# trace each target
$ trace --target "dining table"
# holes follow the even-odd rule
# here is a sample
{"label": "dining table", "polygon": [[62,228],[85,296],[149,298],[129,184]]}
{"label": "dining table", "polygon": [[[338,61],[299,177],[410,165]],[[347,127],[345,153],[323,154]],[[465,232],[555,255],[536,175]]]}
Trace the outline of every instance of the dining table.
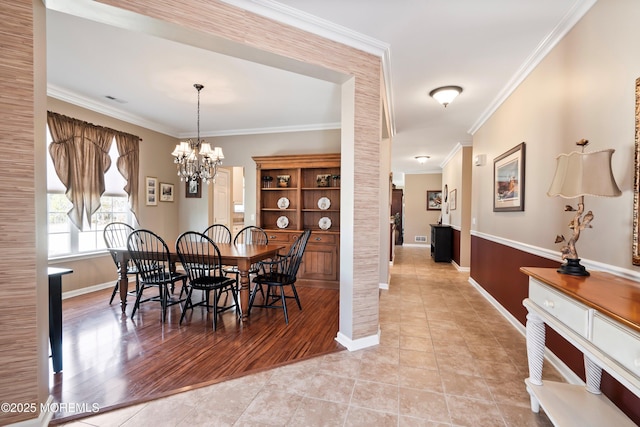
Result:
{"label": "dining table", "polygon": [[[250,290],[250,280],[249,273],[251,265],[266,259],[273,258],[280,250],[285,248],[285,245],[272,243],[268,244],[252,244],[216,243],[221,255],[221,261],[223,265],[236,266],[238,270],[239,280],[239,289],[242,320],[246,321],[248,317],[248,310]],[[122,313],[124,314],[126,309],[129,283],[127,270],[127,266],[131,257],[126,247],[114,247],[107,249],[115,256],[119,266],[118,273],[119,289]],[[179,262],[179,258],[175,248],[170,248],[169,254],[172,267],[175,271],[175,264]]]}

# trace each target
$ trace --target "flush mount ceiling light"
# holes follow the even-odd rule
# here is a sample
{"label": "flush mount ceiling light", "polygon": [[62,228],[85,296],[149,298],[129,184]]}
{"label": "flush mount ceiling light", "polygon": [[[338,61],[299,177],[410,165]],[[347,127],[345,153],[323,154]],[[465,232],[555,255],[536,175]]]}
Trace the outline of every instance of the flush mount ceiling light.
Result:
{"label": "flush mount ceiling light", "polygon": [[422,155],[420,156],[416,156],[415,159],[421,164],[425,164],[428,160],[431,157],[429,156]]}
{"label": "flush mount ceiling light", "polygon": [[428,94],[435,99],[446,108],[449,103],[453,101],[463,90],[460,86],[445,86],[434,89]]}

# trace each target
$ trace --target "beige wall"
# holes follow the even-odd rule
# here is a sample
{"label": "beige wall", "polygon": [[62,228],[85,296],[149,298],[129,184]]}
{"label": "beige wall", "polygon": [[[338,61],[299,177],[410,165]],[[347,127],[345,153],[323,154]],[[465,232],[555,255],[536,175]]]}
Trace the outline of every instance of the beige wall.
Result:
{"label": "beige wall", "polygon": [[[586,151],[614,148],[613,163],[614,175],[623,193],[619,198],[585,197],[585,208],[594,212],[593,228],[583,231],[577,244],[578,255],[583,259],[597,261],[617,267],[639,271],[631,263],[632,220],[634,165],[635,81],[640,75],[640,57],[637,46],[640,35],[640,3],[635,0],[600,0],[542,62],[473,137],[474,154],[487,154],[487,166],[473,168],[472,216],[477,220],[473,230],[541,248],[559,255],[559,245],[554,244],[555,235],[569,233],[568,223],[572,214],[563,212],[563,205],[577,201],[549,197],[545,194],[552,180],[556,155],[576,149],[574,142],[586,137],[591,142]],[[493,159],[524,140],[526,144],[525,212],[493,213],[492,208]]]}
{"label": "beige wall", "polygon": [[[442,174],[405,174],[404,201],[405,201],[404,220],[404,244],[421,244],[425,245],[430,244],[430,234],[431,230],[429,225],[437,223],[440,216],[440,211],[426,211],[426,194],[427,190],[441,190],[443,185],[442,180]],[[415,241],[415,236],[427,236],[427,241],[423,243]]]}
{"label": "beige wall", "polygon": [[[472,170],[472,146],[466,146],[458,145],[443,167],[442,180],[442,186],[447,185],[449,193],[447,201],[443,209],[443,223],[449,224],[455,229],[460,231],[460,267],[466,268],[470,267],[470,243],[471,208]],[[454,196],[455,198],[455,209],[453,209],[454,205]]]}

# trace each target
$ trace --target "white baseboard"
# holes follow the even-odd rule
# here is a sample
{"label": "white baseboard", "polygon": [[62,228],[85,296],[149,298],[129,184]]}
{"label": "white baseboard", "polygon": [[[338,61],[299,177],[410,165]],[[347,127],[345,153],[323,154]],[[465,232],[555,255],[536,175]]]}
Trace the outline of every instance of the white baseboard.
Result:
{"label": "white baseboard", "polygon": [[355,351],[377,345],[380,343],[380,330],[378,327],[378,333],[373,335],[355,340],[350,339],[345,335],[340,332],[338,332],[336,337],[336,341],[345,347],[350,351]]}
{"label": "white baseboard", "polygon": [[456,263],[456,262],[452,260],[451,262],[457,270],[457,271],[462,272],[470,272],[470,267],[462,267]]}
{"label": "white baseboard", "polygon": [[[97,284],[92,286],[86,287],[65,292],[62,293],[62,299],[65,299],[82,295],[89,293],[98,291],[109,288],[113,288],[115,285],[115,280],[105,283]],[[135,283],[135,278],[129,278],[129,283]]]}

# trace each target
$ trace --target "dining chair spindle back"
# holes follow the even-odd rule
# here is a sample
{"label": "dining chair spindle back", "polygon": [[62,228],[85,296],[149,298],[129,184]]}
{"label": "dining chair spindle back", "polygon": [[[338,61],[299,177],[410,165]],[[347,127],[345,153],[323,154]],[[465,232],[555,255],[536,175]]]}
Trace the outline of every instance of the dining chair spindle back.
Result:
{"label": "dining chair spindle back", "polygon": [[[160,301],[162,309],[162,321],[165,322],[167,307],[184,302],[183,294],[186,290],[187,275],[173,271],[173,264],[168,247],[163,239],[150,230],[141,229],[132,231],[128,238],[127,245],[130,256],[133,260],[140,274],[140,284],[137,294],[136,301],[131,315],[132,319],[141,303],[147,301]],[[144,290],[151,287],[158,287],[159,295],[142,300]],[[183,282],[179,298],[173,298],[169,288],[171,284],[171,292],[177,281]]]}
{"label": "dining chair spindle back", "polygon": [[[220,252],[214,241],[204,234],[192,231],[188,231],[180,235],[176,242],[176,250],[182,264],[186,271],[189,278],[189,285],[184,309],[179,323],[184,320],[187,309],[200,305],[208,309],[213,307],[213,329],[217,330],[217,321],[218,315],[225,311],[235,308],[238,314],[241,314],[239,309],[236,280],[223,274]],[[223,292],[231,292],[234,302],[228,306],[218,307],[219,299]],[[203,300],[195,304],[192,301],[192,294],[194,290],[203,290]],[[210,297],[213,290],[213,304],[209,304]]]}

